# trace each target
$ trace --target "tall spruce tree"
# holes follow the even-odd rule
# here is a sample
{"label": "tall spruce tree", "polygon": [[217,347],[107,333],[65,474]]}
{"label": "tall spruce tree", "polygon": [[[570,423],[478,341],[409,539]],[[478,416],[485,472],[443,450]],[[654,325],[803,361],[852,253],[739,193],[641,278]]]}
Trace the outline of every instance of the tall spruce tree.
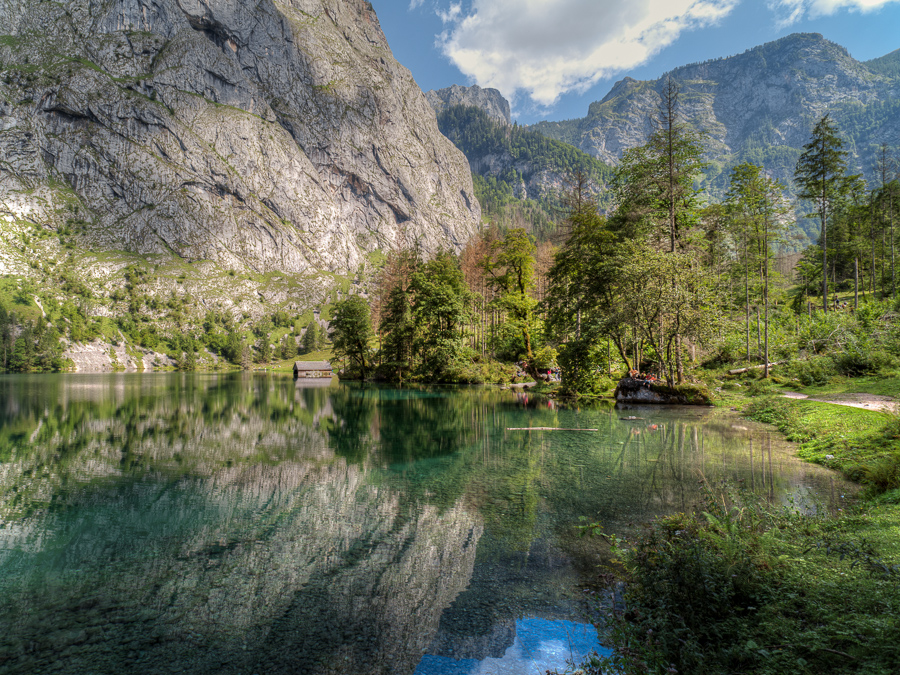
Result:
{"label": "tall spruce tree", "polygon": [[828,216],[833,210],[835,204],[846,192],[848,183],[846,159],[848,152],[843,149],[843,144],[829,115],[824,115],[814,127],[810,142],[804,146],[804,150],[798,160],[795,170],[794,179],[799,189],[798,197],[815,202],[816,212],[808,215],[812,217],[817,216],[821,224],[820,245],[822,253],[822,289],[823,311],[828,312],[828,262],[827,229]]}
{"label": "tall spruce tree", "polygon": [[679,108],[679,85],[669,77],[662,90],[659,112],[655,120],[656,129],[649,137],[646,145],[626,151],[614,177],[613,186],[619,206],[620,221],[629,237],[648,235],[654,238],[656,244],[673,252],[685,245],[684,234],[696,221],[699,215],[700,191],[694,183],[705,167],[702,137],[683,121]]}

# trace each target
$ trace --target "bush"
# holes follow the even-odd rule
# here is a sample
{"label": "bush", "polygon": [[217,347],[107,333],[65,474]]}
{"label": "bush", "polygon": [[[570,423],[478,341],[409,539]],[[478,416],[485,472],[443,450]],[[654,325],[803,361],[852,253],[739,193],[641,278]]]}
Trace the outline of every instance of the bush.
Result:
{"label": "bush", "polygon": [[765,396],[774,395],[777,389],[772,379],[760,378],[751,381],[747,386],[747,394],[750,396]]}
{"label": "bush", "polygon": [[535,351],[533,357],[533,364],[537,371],[546,371],[552,368],[556,365],[557,355],[557,351],[553,348],[549,346],[545,346]]}
{"label": "bush", "polygon": [[605,372],[607,365],[604,351],[587,341],[567,343],[561,347],[557,358],[562,374],[562,389],[564,393],[578,395],[600,395],[613,387],[614,383]]}
{"label": "bush", "polygon": [[833,356],[834,365],[836,370],[839,374],[851,377],[875,374],[896,366],[898,362],[896,358],[866,341],[852,345],[843,351]]}
{"label": "bush", "polygon": [[779,673],[895,673],[900,664],[892,618],[884,619],[895,602],[900,567],[881,560],[873,546],[854,537],[854,515],[826,519],[772,507],[743,491],[714,497],[710,491],[698,513],[661,518],[627,550],[613,537],[617,555],[624,560],[626,591],[622,604],[604,607],[606,627],[614,646],[612,656],[593,660],[597,668],[587,672],[598,673]]}
{"label": "bush", "polygon": [[476,363],[456,363],[451,365],[444,374],[443,381],[447,383],[468,384],[506,384],[514,381],[517,369],[515,365],[503,363],[496,361],[488,361]]}
{"label": "bush", "polygon": [[825,357],[814,357],[804,360],[798,360],[794,361],[787,366],[787,371],[790,376],[800,381],[803,386],[824,386],[829,380],[829,379],[837,374],[834,362],[831,358]]}

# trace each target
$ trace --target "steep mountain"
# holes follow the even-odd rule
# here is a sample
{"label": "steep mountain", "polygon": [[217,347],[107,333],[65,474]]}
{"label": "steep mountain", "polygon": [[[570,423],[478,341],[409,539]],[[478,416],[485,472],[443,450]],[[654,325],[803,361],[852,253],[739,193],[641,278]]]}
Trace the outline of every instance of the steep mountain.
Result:
{"label": "steep mountain", "polygon": [[[356,271],[369,255],[416,241],[425,250],[462,245],[479,224],[480,214],[466,158],[439,133],[433,112],[408,71],[394,60],[371,4],[363,0],[261,0],[249,3],[232,0],[72,0],[62,3],[33,0],[0,0],[0,98],[0,228],[20,245],[20,234],[29,244],[2,250],[2,271],[20,273],[71,254],[62,245],[89,255],[82,267],[113,251],[186,261],[211,261],[220,269],[251,273],[344,274]],[[59,249],[31,248],[44,235],[60,233]]]}
{"label": "steep mountain", "polygon": [[439,115],[446,107],[461,106],[475,107],[481,109],[493,120],[503,125],[509,126],[511,122],[510,104],[498,90],[490,88],[484,89],[477,86],[465,87],[453,84],[451,87],[438,90],[429,90],[425,95],[429,103]]}
{"label": "steep mountain", "polygon": [[[574,174],[581,171],[597,189],[606,184],[612,172],[608,166],[567,143],[548,138],[529,129],[500,122],[482,105],[455,105],[437,104],[436,109],[440,131],[465,153],[474,175],[476,193],[486,217],[503,225],[522,220],[530,222],[538,237],[551,234],[559,217],[558,201]],[[464,95],[460,100],[476,100]],[[453,86],[458,92],[467,89]],[[501,98],[507,109],[509,104]]]}
{"label": "steep mountain", "polygon": [[586,118],[557,122],[542,122],[531,128],[554,139],[567,142],[604,161],[615,164],[626,150],[643,144],[653,128],[653,118],[658,112],[662,87],[669,76],[682,87],[679,102],[686,122],[707,134],[710,165],[707,175],[712,194],[721,193],[729,168],[744,160],[760,164],[784,182],[789,182],[802,147],[808,140],[813,124],[826,113],[831,114],[842,132],[856,169],[871,173],[875,150],[883,143],[893,146],[900,144],[900,81],[896,74],[897,53],[867,63],[858,62],[842,47],[816,34],[795,34],[738,55],[677,68],[656,81],[637,81],[628,77],[617,83],[603,99],[590,105]]}

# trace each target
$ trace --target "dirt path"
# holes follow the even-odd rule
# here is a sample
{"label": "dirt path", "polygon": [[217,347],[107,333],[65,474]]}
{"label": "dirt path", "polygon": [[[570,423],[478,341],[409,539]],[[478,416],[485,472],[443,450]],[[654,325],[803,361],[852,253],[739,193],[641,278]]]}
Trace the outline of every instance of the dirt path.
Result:
{"label": "dirt path", "polygon": [[790,392],[782,396],[793,399],[803,399],[814,401],[885,412],[900,413],[900,403],[891,397],[871,394],[855,393],[835,394],[825,398],[813,397],[795,392]]}

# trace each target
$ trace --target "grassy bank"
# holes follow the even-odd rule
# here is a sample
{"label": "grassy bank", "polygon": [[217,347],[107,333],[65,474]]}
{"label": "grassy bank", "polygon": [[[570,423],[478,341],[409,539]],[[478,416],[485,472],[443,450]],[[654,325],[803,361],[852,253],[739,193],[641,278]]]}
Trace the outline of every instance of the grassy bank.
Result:
{"label": "grassy bank", "polygon": [[[622,603],[604,610],[614,652],[610,659],[584,664],[585,673],[598,674],[616,668],[623,673],[854,673],[891,674],[900,672],[900,442],[900,418],[891,414],[813,401],[782,398],[783,389],[798,389],[796,381],[764,382],[751,375],[739,381],[727,379],[709,383],[719,390],[719,404],[737,408],[753,419],[772,424],[797,443],[799,456],[840,471],[863,486],[860,496],[837,511],[810,515],[767,503],[734,486],[708,486],[706,501],[690,513],[658,519],[635,541],[616,541],[619,562],[606,578],[627,583]],[[850,377],[804,389],[804,394],[819,395],[860,391]],[[860,378],[862,390],[884,395],[897,393],[884,378]]]}

